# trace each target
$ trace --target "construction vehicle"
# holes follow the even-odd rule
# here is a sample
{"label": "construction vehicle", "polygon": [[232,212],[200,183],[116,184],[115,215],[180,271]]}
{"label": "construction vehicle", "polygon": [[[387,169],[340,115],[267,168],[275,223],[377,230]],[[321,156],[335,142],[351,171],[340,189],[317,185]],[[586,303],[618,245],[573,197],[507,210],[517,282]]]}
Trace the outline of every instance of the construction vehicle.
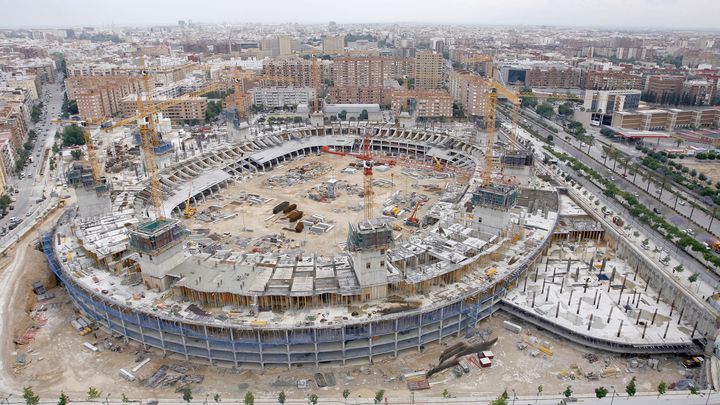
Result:
{"label": "construction vehicle", "polygon": [[190,191],[188,191],[184,212],[184,217],[185,219],[189,219],[193,217],[196,213],[197,209],[196,208],[191,206],[190,203]]}
{"label": "construction vehicle", "polygon": [[624,225],[624,221],[618,216],[614,216],[612,220],[613,223],[618,226],[621,227]]}
{"label": "construction vehicle", "polygon": [[415,227],[419,227],[420,223],[416,215],[420,205],[420,202],[417,202],[410,216],[406,219],[405,224],[411,226]]}
{"label": "construction vehicle", "polygon": [[718,239],[711,241],[711,248],[716,252],[720,253],[720,240],[716,240]]}

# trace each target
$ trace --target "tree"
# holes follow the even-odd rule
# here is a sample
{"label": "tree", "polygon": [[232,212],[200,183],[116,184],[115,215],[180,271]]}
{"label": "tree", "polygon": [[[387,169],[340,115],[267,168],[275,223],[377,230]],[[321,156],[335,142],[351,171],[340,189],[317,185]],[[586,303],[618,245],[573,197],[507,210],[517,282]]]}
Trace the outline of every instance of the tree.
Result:
{"label": "tree", "polygon": [[450,397],[450,394],[448,390],[446,389],[444,389],[444,391],[442,393],[443,398],[447,399],[448,398]]}
{"label": "tree", "polygon": [[673,272],[675,272],[682,273],[680,272],[684,271],[684,267],[681,263],[673,268]]}
{"label": "tree", "polygon": [[318,395],[314,393],[313,393],[308,396],[308,400],[309,404],[314,405],[316,405],[318,401]]}
{"label": "tree", "polygon": [[567,386],[566,390],[563,393],[563,395],[567,398],[571,397],[573,392],[572,388],[571,386]]}
{"label": "tree", "polygon": [[384,397],[384,390],[380,390],[376,391],[374,399],[375,403],[377,404],[381,403]]}
{"label": "tree", "polygon": [[689,390],[692,395],[697,395],[699,392],[698,388],[694,385],[690,385]]}
{"label": "tree", "polygon": [[548,143],[552,143],[554,139],[553,135],[548,135],[547,138],[546,137]]}
{"label": "tree", "polygon": [[96,389],[95,387],[89,387],[87,394],[87,400],[90,401],[91,401],[100,397],[101,396],[101,392]]}
{"label": "tree", "polygon": [[698,273],[695,273],[688,277],[688,281],[691,283],[693,283],[697,281],[698,279]]}
{"label": "tree", "polygon": [[536,113],[541,116],[545,118],[548,118],[552,116],[554,112],[553,106],[550,104],[545,102],[543,103],[538,105],[535,109]]}
{"label": "tree", "polygon": [[629,384],[627,385],[625,390],[628,395],[632,397],[633,396],[636,394],[636,377],[633,376]]}
{"label": "tree", "polygon": [[490,402],[489,405],[507,405],[509,400],[501,395],[496,399]]}
{"label": "tree", "polygon": [[12,203],[12,198],[7,194],[3,194],[0,198],[0,208],[3,212],[7,210],[7,209]]}
{"label": "tree", "polygon": [[82,151],[78,150],[72,150],[71,152],[71,156],[72,156],[74,160],[80,160],[82,156]]}
{"label": "tree", "polygon": [[121,400],[123,404],[125,404],[129,402],[129,398],[123,393],[121,395]]}
{"label": "tree", "polygon": [[217,117],[222,111],[222,102],[220,101],[209,101],[207,104],[206,114],[205,115],[206,121],[211,121]]}
{"label": "tree", "polygon": [[601,399],[607,396],[608,392],[608,390],[604,387],[601,386],[601,387],[595,389],[596,398]]}
{"label": "tree", "polygon": [[189,403],[193,398],[191,389],[187,387],[184,387],[182,391],[182,398],[185,402]]}
{"label": "tree", "polygon": [[667,384],[664,382],[660,382],[657,388],[658,392],[658,397],[665,394],[667,389]]}
{"label": "tree", "polygon": [[38,395],[36,395],[30,386],[23,388],[23,397],[25,401],[26,405],[36,405],[39,403],[40,399]]}
{"label": "tree", "polygon": [[62,137],[62,141],[63,146],[67,146],[84,145],[85,141],[83,130],[78,126],[73,124],[64,128]]}
{"label": "tree", "polygon": [[278,399],[277,397],[278,403],[283,404],[286,402],[286,395],[284,391],[281,391],[278,395]]}
{"label": "tree", "polygon": [[350,393],[349,389],[344,389],[342,395],[345,401],[346,402],[347,402],[347,398],[350,396]]}
{"label": "tree", "polygon": [[524,107],[534,108],[536,107],[538,103],[537,98],[528,96],[525,96],[521,98],[521,106]]}
{"label": "tree", "polygon": [[63,392],[61,392],[61,394],[58,400],[58,401],[57,405],[67,405],[67,404],[69,401],[69,397]]}
{"label": "tree", "polygon": [[543,385],[539,385],[537,388],[537,391],[536,404],[538,400],[540,395],[542,394],[543,390]]}
{"label": "tree", "polygon": [[562,104],[558,107],[558,113],[561,115],[572,115],[574,111],[572,104],[572,103],[567,102]]}
{"label": "tree", "polygon": [[221,402],[221,398],[220,394],[216,393],[217,394],[214,394],[213,398],[214,402],[218,403]]}
{"label": "tree", "polygon": [[245,394],[244,399],[244,404],[247,405],[254,405],[254,401],[255,399],[254,395],[251,391],[247,391]]}

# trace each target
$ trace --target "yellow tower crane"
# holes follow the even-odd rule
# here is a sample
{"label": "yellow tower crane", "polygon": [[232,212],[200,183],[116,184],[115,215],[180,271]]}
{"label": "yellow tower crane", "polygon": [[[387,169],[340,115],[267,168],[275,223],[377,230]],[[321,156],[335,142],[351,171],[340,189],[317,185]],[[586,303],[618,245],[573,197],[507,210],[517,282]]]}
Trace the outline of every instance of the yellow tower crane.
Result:
{"label": "yellow tower crane", "polygon": [[[143,99],[142,94],[137,94],[137,111],[139,118],[137,121],[140,132],[140,140],[143,152],[145,165],[148,175],[149,181],[150,197],[156,219],[164,219],[164,214],[162,204],[162,198],[161,187],[157,173],[157,165],[154,150],[155,126],[154,117],[154,113],[147,111]],[[140,64],[145,96],[148,105],[150,105],[152,89],[150,82],[150,77],[149,73],[145,68],[145,63],[144,54],[140,58]]]}
{"label": "yellow tower crane", "polygon": [[75,125],[81,128],[87,150],[88,158],[91,168],[93,180],[97,184],[101,179],[101,172],[98,161],[95,148],[93,144],[92,136],[88,126],[90,123],[83,120],[52,120],[53,123]]}
{"label": "yellow tower crane", "polygon": [[497,91],[495,88],[491,88],[488,98],[488,102],[486,106],[486,144],[484,160],[484,169],[482,175],[482,183],[483,187],[488,187],[491,182],[493,167],[493,160],[494,140],[496,116],[495,110],[497,97]]}

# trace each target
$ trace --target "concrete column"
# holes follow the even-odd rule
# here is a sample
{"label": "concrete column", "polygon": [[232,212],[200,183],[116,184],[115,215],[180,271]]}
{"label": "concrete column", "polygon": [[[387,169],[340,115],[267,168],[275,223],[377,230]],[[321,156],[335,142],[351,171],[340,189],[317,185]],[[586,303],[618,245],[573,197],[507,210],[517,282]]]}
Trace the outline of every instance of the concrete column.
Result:
{"label": "concrete column", "polygon": [[617,335],[618,339],[620,337],[623,324],[623,320],[621,318],[620,323],[616,337]]}
{"label": "concrete column", "polygon": [[607,323],[609,324],[611,319],[612,311],[613,313],[614,306],[611,305],[610,308],[609,315],[608,313]]}
{"label": "concrete column", "polygon": [[590,318],[588,324],[587,330],[589,331],[591,328],[593,319],[593,315],[591,312]]}

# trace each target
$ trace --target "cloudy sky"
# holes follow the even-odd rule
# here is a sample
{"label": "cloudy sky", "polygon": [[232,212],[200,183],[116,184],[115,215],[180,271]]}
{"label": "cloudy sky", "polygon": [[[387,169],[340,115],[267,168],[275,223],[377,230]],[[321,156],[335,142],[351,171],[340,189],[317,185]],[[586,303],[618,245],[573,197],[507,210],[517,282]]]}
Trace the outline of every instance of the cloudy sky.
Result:
{"label": "cloudy sky", "polygon": [[275,23],[279,22],[324,23],[331,20],[341,23],[364,22],[422,22],[512,25],[518,24],[537,25],[636,27],[697,28],[720,30],[720,0],[315,0],[0,0],[0,27],[54,27],[73,26],[174,24],[181,19],[191,19],[196,22],[254,22]]}

